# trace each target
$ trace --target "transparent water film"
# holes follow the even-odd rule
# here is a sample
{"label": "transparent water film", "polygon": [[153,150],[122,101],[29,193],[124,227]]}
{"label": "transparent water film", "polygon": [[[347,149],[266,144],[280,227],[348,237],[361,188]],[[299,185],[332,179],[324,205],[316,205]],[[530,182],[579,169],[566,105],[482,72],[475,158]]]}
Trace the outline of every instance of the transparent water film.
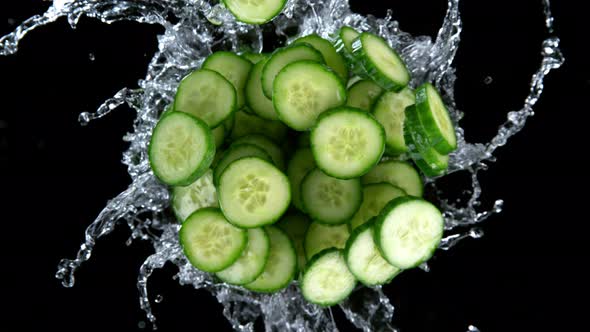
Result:
{"label": "transparent water film", "polygon": [[[132,131],[122,138],[131,144],[122,156],[132,181],[128,188],[110,201],[86,231],[85,239],[74,259],[63,259],[59,264],[56,276],[65,287],[73,287],[75,270],[90,257],[98,238],[110,233],[116,226],[126,223],[131,231],[131,238],[151,241],[155,251],[140,267],[137,286],[140,294],[140,302],[154,328],[156,319],[151,311],[147,282],[152,272],[170,262],[178,267],[177,281],[182,284],[207,289],[224,307],[223,313],[236,331],[253,331],[254,320],[261,318],[267,331],[338,331],[330,310],[307,303],[302,297],[295,283],[276,294],[256,294],[237,287],[215,282],[209,274],[198,271],[189,264],[178,243],[179,225],[168,210],[170,194],[167,187],[155,179],[148,164],[147,147],[152,130],[165,106],[171,102],[180,79],[191,70],[200,66],[203,60],[213,49],[262,51],[263,31],[274,31],[277,38],[288,41],[313,32],[328,38],[344,24],[360,30],[374,32],[384,37],[391,46],[400,51],[412,74],[412,86],[430,80],[439,88],[456,124],[462,116],[454,101],[455,70],[452,65],[459,44],[462,25],[459,9],[459,0],[449,0],[444,22],[435,40],[425,36],[415,36],[400,30],[390,11],[384,19],[352,13],[347,0],[289,0],[284,12],[266,26],[252,26],[237,22],[229,12],[216,1],[196,0],[78,0],[55,0],[46,12],[27,19],[12,32],[0,39],[0,55],[14,54],[17,50],[19,41],[30,31],[65,16],[73,29],[82,15],[108,23],[124,20],[161,25],[166,31],[158,37],[159,49],[150,61],[146,77],[138,81],[139,88],[123,88],[99,107],[94,113],[82,113],[79,119],[83,125],[102,117],[123,104],[127,104],[137,112]],[[451,155],[449,173],[466,172],[471,175],[470,197],[463,201],[448,201],[442,191],[436,189],[437,178],[427,182],[438,194],[439,204],[444,212],[447,235],[439,247],[445,251],[465,237],[479,238],[484,234],[475,226],[493,214],[501,211],[502,201],[498,199],[490,210],[481,210],[480,198],[482,191],[477,178],[478,172],[486,169],[486,162],[493,161],[493,152],[523,128],[542,92],[544,78],[552,70],[560,67],[564,60],[559,49],[559,39],[553,35],[553,21],[548,0],[543,0],[547,38],[541,45],[542,62],[530,80],[530,91],[521,109],[508,113],[506,122],[499,126],[497,134],[487,143],[467,143],[464,138],[464,129],[457,125],[458,150]],[[380,288],[360,287],[340,306],[349,321],[363,331],[396,331],[390,324],[395,309]],[[198,190],[204,207],[212,204],[215,193],[210,174],[200,179]],[[469,326],[468,331],[478,331],[476,327]],[[421,268],[429,270],[425,263]]]}

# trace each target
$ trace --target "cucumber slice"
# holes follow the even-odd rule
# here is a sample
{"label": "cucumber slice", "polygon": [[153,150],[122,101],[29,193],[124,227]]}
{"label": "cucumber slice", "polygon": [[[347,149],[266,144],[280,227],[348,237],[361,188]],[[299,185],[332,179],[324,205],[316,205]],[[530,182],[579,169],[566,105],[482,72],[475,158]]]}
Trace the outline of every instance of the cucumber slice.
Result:
{"label": "cucumber slice", "polygon": [[159,180],[169,185],[189,185],[205,173],[211,164],[215,153],[215,145],[213,136],[209,127],[200,119],[185,113],[172,111],[165,114],[161,117],[153,131],[148,150],[150,165],[154,173]]}
{"label": "cucumber slice", "polygon": [[225,137],[225,127],[222,125],[213,129],[212,132],[213,135],[216,148],[218,148],[223,144]]}
{"label": "cucumber slice", "polygon": [[404,130],[405,111],[406,107],[414,104],[415,100],[414,94],[409,88],[405,88],[398,93],[391,91],[385,92],[377,101],[373,109],[373,113],[376,119],[381,123],[385,130],[386,134],[386,152],[390,154],[397,155],[404,153],[408,151],[404,137]]}
{"label": "cucumber slice", "polygon": [[316,167],[312,152],[309,148],[304,148],[296,151],[293,155],[288,165],[287,171],[287,175],[290,181],[291,186],[292,200],[293,205],[299,210],[303,211],[303,204],[301,198],[301,182],[307,173]]}
{"label": "cucumber slice", "polygon": [[293,213],[283,217],[281,221],[276,225],[280,228],[289,236],[293,243],[297,253],[298,270],[302,272],[306,264],[306,260],[305,251],[303,245],[304,238],[311,221],[306,215],[297,213]]}
{"label": "cucumber slice", "polygon": [[209,168],[204,175],[189,185],[187,186],[174,186],[172,189],[172,194],[171,205],[177,219],[181,223],[191,214],[199,209],[206,207],[217,207],[218,205],[216,190],[213,184],[213,173]]}
{"label": "cucumber slice", "polygon": [[455,130],[447,109],[435,87],[429,83],[425,83],[416,89],[416,108],[418,116],[425,130],[430,143],[439,154],[448,154],[454,151],[457,147],[457,143]]}
{"label": "cucumber slice", "polygon": [[259,134],[253,134],[244,136],[234,141],[232,145],[235,144],[251,144],[259,147],[265,151],[271,158],[275,166],[277,166],[280,170],[284,170],[285,166],[284,155],[282,149],[275,143],[270,139],[263,135]]}
{"label": "cucumber slice", "polygon": [[406,192],[399,188],[383,181],[383,183],[365,185],[363,188],[363,201],[358,211],[350,221],[351,229],[355,229],[379,214],[385,205],[392,200],[398,197],[406,195]]}
{"label": "cucumber slice", "polygon": [[235,117],[234,126],[230,138],[234,140],[240,137],[252,134],[263,134],[277,142],[281,142],[285,140],[288,129],[281,121],[271,121],[265,120],[257,116],[248,114],[242,110],[235,113]]}
{"label": "cucumber slice", "polygon": [[231,82],[215,71],[206,69],[201,69],[192,72],[181,81],[176,92],[174,103],[174,110],[187,113],[201,119],[212,128],[217,127],[235,111],[237,106],[237,96],[236,91]]}
{"label": "cucumber slice", "polygon": [[348,89],[348,93],[347,106],[358,108],[368,112],[370,112],[375,102],[383,92],[382,88],[371,80],[360,80],[351,85]]}
{"label": "cucumber slice", "polygon": [[442,155],[433,147],[427,137],[427,134],[418,117],[415,106],[409,106],[405,112],[406,117],[405,138],[410,152],[410,156],[418,167],[426,176],[433,177],[441,175],[445,172],[448,166],[449,155]]}
{"label": "cucumber slice", "polygon": [[237,108],[240,109],[245,105],[244,88],[249,73],[252,67],[252,63],[236,54],[231,52],[223,51],[218,51],[207,57],[202,66],[202,68],[212,70],[219,73],[230,82],[231,82],[236,91],[237,97]]}
{"label": "cucumber slice", "polygon": [[261,228],[247,229],[248,241],[246,248],[242,252],[240,257],[230,266],[216,273],[217,277],[228,284],[243,285],[253,281],[262,274],[268,258],[270,250],[270,240],[264,229]]}
{"label": "cucumber slice", "polygon": [[302,294],[307,301],[323,306],[330,306],[338,303],[347,298],[356,286],[356,280],[353,274],[349,270],[346,264],[342,250],[334,249],[328,249],[315,256],[309,263],[301,280],[301,290]]}
{"label": "cucumber slice", "polygon": [[328,111],[321,115],[311,133],[311,148],[318,167],[325,173],[333,177],[344,179],[359,177],[365,174],[378,163],[384,152],[385,144],[385,132],[382,126],[368,113],[355,108],[341,107]]}
{"label": "cucumber slice", "polygon": [[346,224],[340,225],[326,225],[314,221],[309,226],[304,239],[304,243],[303,243],[306,255],[308,261],[315,255],[325,249],[334,248],[343,249],[350,234],[349,228]]}
{"label": "cucumber slice", "polygon": [[278,73],[287,65],[296,61],[305,60],[309,60],[323,63],[324,60],[320,52],[313,48],[312,46],[304,44],[297,44],[288,47],[277,49],[270,57],[263,68],[261,81],[264,95],[269,98],[272,98],[273,90],[273,83]]}
{"label": "cucumber slice", "polygon": [[283,9],[286,4],[286,0],[259,0],[255,1],[247,0],[223,0],[223,2],[230,12],[235,16],[237,20],[248,24],[259,25],[268,22],[278,15]]}
{"label": "cucumber slice", "polygon": [[420,198],[409,196],[403,196],[393,200],[383,209],[374,226],[375,241],[384,258],[391,264],[403,270],[417,266],[430,258],[440,243],[444,226],[444,221],[441,212],[432,204]]}
{"label": "cucumber slice", "polygon": [[281,217],[288,207],[291,200],[289,179],[279,170],[269,162],[256,157],[246,157],[231,163],[223,172],[219,180],[218,193],[220,207],[226,218],[233,224],[245,228],[258,227],[274,223]]}
{"label": "cucumber slice", "polygon": [[240,56],[249,61],[253,64],[256,64],[262,60],[264,60],[268,58],[269,56],[269,54],[265,53],[260,53],[244,52],[246,53],[242,53]]}
{"label": "cucumber slice", "polygon": [[353,50],[352,45],[353,41],[361,34],[349,26],[343,26],[338,33],[338,37],[335,43],[335,47],[338,52],[343,55],[345,59],[349,61],[349,63],[354,64]]}
{"label": "cucumber slice", "polygon": [[285,124],[293,129],[300,131],[308,130],[315,124],[316,120],[321,113],[331,108],[343,105],[346,101],[346,90],[342,82],[337,75],[324,65],[314,61],[304,60],[291,63],[283,68],[275,78],[273,86],[273,105],[279,117]]}
{"label": "cucumber slice", "polygon": [[374,242],[373,235],[373,230],[374,218],[372,220],[362,225],[354,230],[348,240],[344,252],[344,256],[348,267],[351,273],[362,283],[367,286],[373,286],[386,284],[402,271],[398,268],[388,263],[382,256]]}
{"label": "cucumber slice", "polygon": [[235,227],[226,220],[220,210],[216,208],[205,208],[197,211],[190,215],[182,225],[179,233],[180,243],[183,248],[185,254],[192,265],[201,270],[207,272],[215,272],[223,270],[235,262],[240,256],[242,251],[247,245],[248,239],[246,230]]}
{"label": "cucumber slice", "polygon": [[216,165],[213,174],[214,183],[219,184],[220,177],[224,170],[233,162],[239,159],[246,157],[257,157],[267,161],[272,161],[271,157],[268,153],[258,146],[251,144],[245,144],[232,144],[228,150],[224,152]]}
{"label": "cucumber slice", "polygon": [[262,70],[267,60],[264,59],[254,65],[246,83],[245,92],[246,102],[248,106],[254,113],[262,118],[269,120],[279,120],[277,113],[275,112],[272,100],[266,97],[263,92],[261,78],[262,74]]}
{"label": "cucumber slice", "polygon": [[250,290],[260,292],[274,292],[286,287],[294,278],[297,268],[297,256],[293,245],[287,234],[280,229],[274,226],[267,226],[265,229],[270,239],[270,249],[268,258],[262,274],[252,282],[243,286]]}
{"label": "cucumber slice", "polygon": [[366,77],[370,78],[385,90],[399,91],[409,84],[410,75],[404,63],[399,56],[387,43],[383,38],[370,33],[364,32],[359,35],[352,43],[353,55],[356,59],[356,66],[361,69]]}
{"label": "cucumber slice", "polygon": [[413,166],[406,162],[397,160],[389,160],[380,163],[360,179],[363,185],[375,183],[386,182],[402,189],[409,195],[420,197],[423,195],[423,183],[419,174]]}
{"label": "cucumber slice", "polygon": [[303,179],[301,183],[301,196],[304,209],[315,221],[328,224],[340,224],[345,223],[356,213],[362,202],[362,187],[359,178],[346,180],[331,177],[323,173],[320,169],[316,168],[308,173]]}
{"label": "cucumber slice", "polygon": [[326,63],[326,65],[336,72],[343,82],[346,82],[348,78],[348,69],[345,61],[342,56],[338,53],[332,43],[316,34],[312,34],[299,38],[293,42],[293,44],[300,43],[306,43],[310,45],[321,53]]}

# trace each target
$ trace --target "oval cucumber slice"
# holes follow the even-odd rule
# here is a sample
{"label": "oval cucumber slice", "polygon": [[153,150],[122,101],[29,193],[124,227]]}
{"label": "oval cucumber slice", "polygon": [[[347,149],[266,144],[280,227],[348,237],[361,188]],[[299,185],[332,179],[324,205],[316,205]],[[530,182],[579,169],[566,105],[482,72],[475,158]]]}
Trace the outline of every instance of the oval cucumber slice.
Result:
{"label": "oval cucumber slice", "polygon": [[353,230],[362,225],[379,214],[385,205],[392,200],[398,197],[407,195],[405,191],[388,183],[385,182],[381,183],[365,185],[363,188],[363,201],[359,209],[350,221],[350,225]]}
{"label": "oval cucumber slice", "polygon": [[235,111],[237,107],[237,95],[234,86],[220,74],[215,71],[206,69],[200,69],[192,72],[181,80],[176,93],[174,103],[174,110],[187,113],[201,119],[212,128],[217,127]]}
{"label": "oval cucumber slice", "polygon": [[270,240],[264,229],[261,228],[247,229],[248,237],[248,242],[240,257],[230,266],[216,273],[216,276],[226,283],[237,285],[241,285],[249,283],[253,281],[262,274],[268,258],[270,250]]}
{"label": "oval cucumber slice", "polygon": [[191,264],[200,270],[207,272],[216,272],[224,269],[234,263],[240,256],[242,251],[246,246],[248,240],[246,231],[234,226],[227,221],[219,209],[215,208],[205,208],[197,211],[190,215],[182,225],[179,233],[180,243],[183,248],[184,252]]}
{"label": "oval cucumber slice", "polygon": [[375,117],[384,128],[386,135],[386,153],[394,155],[398,155],[408,151],[404,137],[404,131],[405,111],[406,107],[414,104],[415,98],[413,91],[409,88],[405,88],[398,93],[391,91],[385,92],[377,101],[372,111]]}
{"label": "oval cucumber slice", "polygon": [[243,144],[232,144],[229,149],[225,151],[217,163],[213,175],[214,179],[214,183],[218,184],[222,173],[227,167],[230,164],[236,160],[246,157],[257,157],[268,161],[272,160],[269,154],[261,148],[255,145],[251,144],[241,143]]}
{"label": "oval cucumber slice", "polygon": [[332,248],[336,248],[343,249],[350,234],[349,228],[346,224],[340,225],[328,225],[319,223],[314,221],[309,226],[304,239],[304,246],[306,257],[308,261],[315,255],[325,249]]}
{"label": "oval cucumber slice", "polygon": [[287,170],[287,175],[290,181],[291,187],[293,205],[299,210],[304,211],[304,209],[301,197],[301,183],[303,179],[309,171],[313,170],[316,166],[311,150],[307,148],[296,150],[289,162]]}
{"label": "oval cucumber slice", "polygon": [[169,185],[189,185],[205,173],[211,164],[215,153],[215,145],[213,136],[209,127],[200,119],[185,113],[172,111],[166,113],[161,117],[153,131],[148,150],[150,166],[158,179]]}
{"label": "oval cucumber slice", "polygon": [[254,65],[247,80],[245,90],[246,102],[248,106],[254,113],[262,118],[275,121],[279,119],[277,113],[275,112],[272,100],[266,97],[263,92],[261,79],[262,75],[262,70],[267,60],[263,59]]}
{"label": "oval cucumber slice", "polygon": [[361,34],[351,27],[347,26],[343,26],[338,33],[338,37],[335,43],[335,47],[338,52],[343,55],[343,56],[349,63],[354,65],[355,61],[353,54],[353,50],[352,45],[353,41]]}
{"label": "oval cucumber slice", "polygon": [[375,102],[384,91],[379,85],[370,80],[360,80],[351,85],[348,89],[348,93],[347,106],[354,107],[365,111],[370,112]]}
{"label": "oval cucumber slice", "polygon": [[301,290],[302,294],[307,301],[323,306],[330,306],[338,303],[345,299],[353,290],[356,285],[356,280],[353,274],[349,270],[346,264],[342,250],[332,249],[328,249],[315,256],[309,263],[305,271],[301,280]]}
{"label": "oval cucumber slice", "polygon": [[219,73],[230,82],[231,82],[235,89],[237,96],[237,108],[239,109],[243,107],[245,103],[244,92],[245,84],[252,66],[251,62],[234,53],[225,51],[218,51],[208,56],[201,68],[213,70]]}
{"label": "oval cucumber slice", "polygon": [[293,243],[297,253],[298,270],[303,272],[306,262],[305,250],[303,246],[304,238],[311,221],[306,215],[297,213],[293,213],[283,217],[277,225],[280,228],[289,236]]}
{"label": "oval cucumber slice", "polygon": [[281,121],[269,121],[255,115],[249,114],[243,111],[239,111],[235,113],[234,125],[230,138],[233,140],[251,134],[262,134],[272,139],[276,142],[283,142],[287,135],[288,129]]}
{"label": "oval cucumber slice", "polygon": [[359,177],[365,174],[378,163],[385,150],[385,133],[383,127],[368,113],[358,109],[347,107],[341,107],[330,110],[321,115],[311,133],[311,148],[318,167],[325,173],[333,177],[344,179],[349,179]]}
{"label": "oval cucumber slice", "polygon": [[359,178],[346,180],[334,178],[323,173],[320,169],[317,168],[308,172],[301,182],[301,196],[304,209],[315,221],[328,224],[339,224],[346,223],[356,213],[362,202],[362,188]]}
{"label": "oval cucumber slice", "polygon": [[448,154],[454,151],[457,147],[457,143],[455,130],[447,109],[435,87],[429,83],[425,83],[416,89],[416,110],[419,118],[424,128],[429,141],[436,151],[441,154]]}
{"label": "oval cucumber slice", "polygon": [[382,211],[375,223],[374,229],[375,233],[375,241],[383,257],[391,264],[401,269],[416,267],[430,258],[440,243],[443,234],[444,222],[441,212],[432,204],[420,198],[409,196],[404,196],[395,199],[388,204]]}
{"label": "oval cucumber slice", "polygon": [[343,105],[346,101],[346,90],[342,82],[337,75],[324,65],[314,61],[303,60],[291,63],[283,68],[276,77],[273,84],[273,104],[280,119],[291,128],[300,131],[308,130],[315,124],[319,115],[328,109]]}
{"label": "oval cucumber slice", "polygon": [[269,56],[269,54],[265,53],[259,53],[245,52],[239,55],[253,64],[256,64],[262,60],[264,60],[268,58]]}
{"label": "oval cucumber slice", "polygon": [[220,176],[218,190],[219,204],[225,216],[232,224],[245,228],[252,228],[274,223],[280,218],[289,206],[291,199],[289,180],[284,174],[268,161],[255,157],[246,157],[230,163]]}
{"label": "oval cucumber slice", "polygon": [[268,293],[277,291],[288,286],[293,279],[295,275],[297,267],[297,259],[294,247],[289,237],[280,229],[274,226],[267,226],[265,229],[270,239],[270,249],[268,258],[262,274],[252,282],[243,286],[249,290]]}
{"label": "oval cucumber slice", "polygon": [[326,63],[326,65],[336,72],[343,82],[346,82],[348,78],[348,69],[345,61],[342,56],[338,53],[332,43],[316,34],[312,34],[299,38],[293,42],[293,44],[300,43],[306,43],[310,45],[321,53]]}
{"label": "oval cucumber slice", "polygon": [[206,207],[217,207],[218,205],[216,190],[213,184],[213,173],[209,168],[205,174],[188,186],[176,186],[172,187],[172,194],[171,205],[177,219],[181,224],[190,215],[199,209]]}
{"label": "oval cucumber slice", "polygon": [[361,178],[362,185],[384,182],[387,182],[404,190],[408,194],[413,196],[420,197],[423,195],[423,182],[417,170],[407,162],[396,160],[389,160],[380,163],[377,165]]}
{"label": "oval cucumber slice", "polygon": [[274,142],[270,139],[263,135],[259,134],[252,134],[250,135],[244,136],[234,141],[235,142],[231,145],[236,144],[251,144],[259,147],[269,154],[275,166],[276,166],[281,170],[285,170],[285,164],[283,150]]}
{"label": "oval cucumber slice", "polygon": [[268,22],[278,15],[283,9],[286,4],[286,0],[257,0],[253,1],[249,0],[223,0],[223,2],[228,9],[236,18],[239,21],[249,24],[259,25]]}
{"label": "oval cucumber slice", "polygon": [[357,228],[353,231],[347,242],[344,252],[345,259],[350,272],[362,283],[367,286],[373,286],[386,284],[398,274],[402,271],[402,270],[388,263],[382,256],[374,242],[373,235],[373,229],[374,219]]}

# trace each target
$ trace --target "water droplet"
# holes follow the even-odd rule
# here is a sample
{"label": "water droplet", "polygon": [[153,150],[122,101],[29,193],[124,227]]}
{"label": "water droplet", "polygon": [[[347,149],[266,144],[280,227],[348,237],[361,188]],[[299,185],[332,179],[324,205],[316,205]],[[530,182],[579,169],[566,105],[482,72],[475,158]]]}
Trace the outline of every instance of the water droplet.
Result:
{"label": "water droplet", "polygon": [[89,54],[88,56],[90,61],[95,61],[95,57],[94,53],[89,53]]}
{"label": "water droplet", "polygon": [[144,321],[139,321],[137,325],[139,329],[145,329],[146,327],[146,322]]}
{"label": "water droplet", "polygon": [[154,298],[155,303],[161,303],[163,300],[163,296],[159,294],[157,296],[156,294],[155,300]]}
{"label": "water droplet", "polygon": [[428,264],[425,262],[421,264],[420,263],[419,268],[426,272],[430,272],[430,268]]}
{"label": "water droplet", "polygon": [[469,325],[468,328],[468,330],[466,331],[471,332],[481,332],[478,328],[473,325]]}
{"label": "water droplet", "polygon": [[483,237],[484,233],[484,232],[481,228],[475,227],[477,228],[472,228],[469,233],[469,236],[475,239],[477,239]]}
{"label": "water droplet", "polygon": [[16,24],[16,20],[13,18],[8,18],[7,21],[8,25],[12,26]]}
{"label": "water droplet", "polygon": [[490,76],[486,76],[484,79],[484,84],[488,85],[492,83],[493,82],[493,78]]}

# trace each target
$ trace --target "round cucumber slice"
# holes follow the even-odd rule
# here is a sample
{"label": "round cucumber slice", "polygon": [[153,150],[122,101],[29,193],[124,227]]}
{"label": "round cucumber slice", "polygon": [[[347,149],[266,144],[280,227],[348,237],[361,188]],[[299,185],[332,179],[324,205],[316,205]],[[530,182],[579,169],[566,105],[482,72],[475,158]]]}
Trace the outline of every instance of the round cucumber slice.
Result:
{"label": "round cucumber slice", "polygon": [[259,62],[268,58],[269,56],[269,54],[265,53],[259,53],[245,52],[239,55],[253,64],[257,64]]}
{"label": "round cucumber slice", "polygon": [[391,264],[401,269],[416,267],[430,258],[440,243],[443,234],[444,222],[441,212],[432,204],[420,198],[409,196],[405,196],[393,199],[382,211],[374,225],[375,241],[383,257]]}
{"label": "round cucumber slice", "polygon": [[252,69],[246,83],[245,92],[246,102],[248,106],[254,113],[262,118],[269,120],[279,120],[277,113],[275,112],[272,100],[266,97],[263,92],[261,79],[263,67],[266,63],[267,59],[263,59],[255,64]]}
{"label": "round cucumber slice", "polygon": [[353,290],[356,285],[356,280],[353,274],[349,270],[346,264],[342,250],[332,248],[324,251],[314,257],[309,263],[305,271],[301,280],[301,290],[302,294],[307,301],[323,306],[330,306],[338,303],[345,299]]}
{"label": "round cucumber slice", "polygon": [[172,111],[164,114],[160,119],[155,127],[150,141],[148,154],[151,168],[158,179],[169,185],[189,185],[206,172],[212,162],[215,152],[215,145],[213,136],[207,124],[197,118],[185,113]]}
{"label": "round cucumber slice", "polygon": [[257,157],[268,161],[272,160],[269,154],[261,148],[255,145],[251,144],[242,143],[240,144],[232,144],[229,149],[225,151],[217,163],[213,173],[214,183],[218,184],[222,173],[227,167],[230,164],[236,160],[246,157]]}
{"label": "round cucumber slice", "polygon": [[172,189],[172,194],[171,205],[178,221],[182,223],[189,215],[198,210],[205,207],[218,207],[218,202],[215,188],[213,184],[213,173],[209,168],[204,175],[189,185],[187,186],[174,186]]}
{"label": "round cucumber slice", "polygon": [[236,91],[233,85],[220,74],[215,71],[206,69],[201,69],[192,72],[184,78],[180,83],[177,90],[174,102],[174,110],[187,113],[201,119],[212,128],[217,127],[235,111],[237,106],[237,98]]}
{"label": "round cucumber slice", "polygon": [[348,89],[348,93],[347,106],[353,107],[369,112],[372,108],[375,102],[383,92],[382,88],[371,80],[360,80],[351,85]]}
{"label": "round cucumber slice", "polygon": [[270,250],[270,240],[264,229],[261,228],[247,229],[248,237],[248,242],[246,247],[239,258],[230,266],[216,273],[216,276],[226,283],[237,285],[241,285],[249,283],[253,281],[262,274],[268,258]]}
{"label": "round cucumber slice", "polygon": [[190,215],[182,225],[179,233],[180,243],[182,246],[185,254],[192,265],[201,270],[207,272],[216,272],[224,269],[234,263],[240,256],[248,241],[247,232],[230,224],[224,217],[220,210],[216,208],[205,208],[197,211]]}
{"label": "round cucumber slice", "polygon": [[295,130],[302,131],[310,129],[316,122],[319,115],[328,109],[343,105],[346,101],[346,90],[341,80],[326,66],[314,61],[303,60],[291,63],[283,68],[276,77],[273,84],[273,104],[280,119],[288,126]]}
{"label": "round cucumber slice", "polygon": [[304,209],[315,221],[328,224],[339,224],[346,223],[358,210],[362,202],[362,188],[359,178],[346,180],[334,178],[325,174],[317,168],[308,172],[301,182],[301,196]]}
{"label": "round cucumber slice", "polygon": [[351,229],[355,229],[379,214],[385,205],[392,200],[398,197],[405,196],[406,192],[403,190],[388,183],[385,182],[381,183],[365,185],[363,188],[363,201],[359,209],[350,221]]}
{"label": "round cucumber slice", "polygon": [[222,173],[219,182],[218,190],[219,204],[226,218],[235,225],[245,228],[258,227],[274,223],[281,217],[288,207],[291,200],[289,179],[279,170],[269,162],[256,157],[246,157],[232,162]]}
{"label": "round cucumber slice", "polygon": [[379,163],[360,179],[363,185],[383,182],[387,182],[404,190],[408,194],[413,196],[420,197],[423,195],[423,183],[419,174],[413,166],[406,162],[397,160],[390,160]]}
{"label": "round cucumber slice", "polygon": [[277,166],[280,170],[284,170],[285,168],[284,154],[282,149],[274,142],[270,139],[263,135],[259,134],[253,134],[244,136],[234,141],[232,145],[235,144],[251,144],[259,147],[265,151],[271,158],[275,166]]}
{"label": "round cucumber slice", "polygon": [[287,170],[287,175],[290,181],[292,196],[292,202],[295,207],[303,212],[304,209],[301,197],[301,182],[308,172],[312,170],[316,167],[312,152],[309,148],[304,148],[296,151],[289,162]]}
{"label": "round cucumber slice", "polygon": [[397,155],[404,153],[408,151],[404,137],[404,129],[405,111],[406,107],[414,104],[415,98],[413,91],[409,88],[405,88],[398,93],[391,91],[385,92],[377,101],[373,109],[373,113],[375,117],[384,128],[386,133],[386,152],[390,154]]}
{"label": "round cucumber slice", "polygon": [[297,269],[297,258],[295,249],[289,237],[280,229],[274,226],[267,226],[265,229],[270,239],[270,246],[269,255],[266,264],[262,273],[259,277],[252,282],[243,286],[252,291],[269,293],[277,291],[288,286],[293,279]]}
{"label": "round cucumber slice", "polygon": [[349,179],[359,177],[365,174],[378,163],[384,152],[385,144],[385,133],[383,127],[368,113],[355,108],[341,107],[330,110],[321,115],[311,133],[311,148],[318,167],[325,173],[333,177],[344,179]]}
{"label": "round cucumber slice", "polygon": [[315,255],[325,249],[332,248],[336,248],[343,249],[350,234],[349,228],[346,224],[340,225],[326,225],[314,221],[309,226],[305,235],[303,244],[307,260],[309,261]]}
{"label": "round cucumber slice", "polygon": [[235,89],[237,96],[237,108],[239,109],[243,107],[245,103],[244,90],[245,84],[252,66],[251,62],[234,53],[225,51],[218,51],[207,57],[202,66],[202,68],[212,70],[219,73],[230,82],[231,82]]}
{"label": "round cucumber slice", "polygon": [[288,129],[281,121],[269,121],[255,115],[249,114],[243,111],[239,111],[235,113],[234,126],[230,138],[234,140],[240,137],[252,134],[262,134],[272,139],[276,142],[283,142],[287,135]]}
{"label": "round cucumber slice", "polygon": [[353,54],[352,42],[361,34],[349,26],[343,26],[338,33],[338,37],[335,43],[335,47],[338,52],[343,55],[343,56],[348,62],[354,66],[355,60]]}
{"label": "round cucumber slice", "polygon": [[454,151],[457,147],[457,143],[455,130],[447,109],[435,87],[429,83],[425,83],[416,89],[416,109],[420,120],[426,132],[430,144],[439,154],[448,154]]}
{"label": "round cucumber slice", "polygon": [[373,229],[374,219],[357,228],[353,231],[347,242],[344,252],[345,259],[350,272],[362,283],[367,286],[373,286],[386,284],[398,274],[402,270],[390,264],[383,258],[374,242],[373,235]]}
{"label": "round cucumber slice", "polygon": [[306,215],[297,213],[293,213],[283,217],[277,225],[280,228],[289,236],[293,243],[297,253],[298,270],[303,272],[306,262],[305,250],[303,246],[304,238],[311,221]]}
{"label": "round cucumber slice", "polygon": [[293,42],[293,44],[300,43],[306,43],[310,45],[321,53],[326,63],[326,65],[336,72],[343,82],[347,81],[348,77],[348,69],[345,61],[342,56],[338,53],[332,43],[316,34],[312,34],[299,38]]}
{"label": "round cucumber slice", "polygon": [[237,20],[248,24],[259,25],[268,22],[278,15],[283,9],[286,4],[286,0],[223,0],[223,2],[230,12],[235,16]]}

